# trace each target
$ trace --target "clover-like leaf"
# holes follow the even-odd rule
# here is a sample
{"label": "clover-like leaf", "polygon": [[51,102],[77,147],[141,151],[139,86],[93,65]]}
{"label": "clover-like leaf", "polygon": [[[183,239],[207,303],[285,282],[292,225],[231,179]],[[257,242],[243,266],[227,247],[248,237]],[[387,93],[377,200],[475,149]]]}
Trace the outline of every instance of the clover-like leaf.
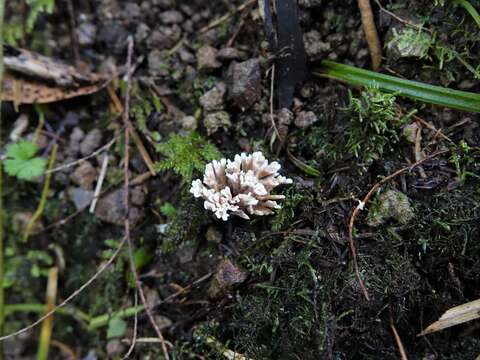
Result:
{"label": "clover-like leaf", "polygon": [[17,143],[8,145],[6,150],[5,171],[11,176],[15,176],[19,179],[26,180],[30,180],[43,174],[47,161],[40,157],[34,157],[38,150],[37,145],[29,141],[22,140]]}
{"label": "clover-like leaf", "polygon": [[107,339],[117,338],[120,337],[124,336],[127,330],[127,325],[125,321],[120,318],[116,317],[114,317],[109,321],[108,325],[107,334]]}

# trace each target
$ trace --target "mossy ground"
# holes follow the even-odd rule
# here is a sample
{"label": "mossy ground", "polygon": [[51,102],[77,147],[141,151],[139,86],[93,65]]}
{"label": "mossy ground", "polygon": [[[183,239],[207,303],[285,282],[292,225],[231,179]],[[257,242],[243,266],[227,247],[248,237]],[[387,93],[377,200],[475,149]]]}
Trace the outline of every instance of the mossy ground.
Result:
{"label": "mossy ground", "polygon": [[[202,124],[197,130],[204,138],[194,136],[198,144],[184,150],[174,133],[187,134],[178,123],[178,110],[195,116],[201,125],[202,114],[197,99],[224,77],[225,67],[205,75],[172,55],[167,56],[171,74],[154,77],[143,62],[139,64],[139,77],[149,77],[170,88],[166,103],[135,76],[131,117],[161,172],[146,182],[150,195],[143,206],[146,214],[132,232],[136,250],[149,255],[139,270],[143,284],[153,303],[187,288],[182,294],[153,308],[155,315],[170,320],[164,331],[174,359],[223,359],[229,349],[252,359],[399,359],[398,350],[391,328],[395,326],[411,359],[473,359],[480,354],[479,326],[475,321],[422,338],[415,336],[449,308],[480,297],[480,211],[478,114],[467,114],[413,103],[369,88],[363,92],[323,79],[308,77],[296,96],[303,109],[316,113],[318,121],[304,130],[291,125],[284,146],[272,145],[270,123],[262,120],[269,112],[270,79],[263,77],[262,99],[245,113],[227,103],[233,126],[207,137]],[[7,291],[7,303],[43,303],[46,271],[50,266],[66,263],[60,274],[59,300],[81,286],[115,250],[123,236],[121,227],[104,224],[93,215],[83,212],[69,218],[76,211],[67,198],[68,174],[56,174],[42,222],[50,228],[22,244],[21,230],[7,225],[7,274],[13,280]],[[201,175],[201,164],[215,156],[217,149],[227,158],[242,151],[262,150],[271,159],[279,159],[284,173],[295,181],[280,191],[287,197],[274,216],[219,222],[188,191],[188,179]],[[399,1],[381,2],[392,11],[409,11],[437,33],[422,59],[387,59],[388,70],[411,79],[479,91],[475,70],[464,63],[474,63],[479,56],[478,27],[461,8],[451,3],[436,7],[430,1]],[[405,113],[415,108],[421,117],[445,132],[451,143],[425,127],[422,131],[421,149],[426,156],[438,150],[450,150],[387,182],[380,191],[399,190],[407,197],[414,217],[404,223],[391,218],[376,226],[370,226],[368,211],[377,208],[380,196],[373,197],[355,223],[354,235],[360,272],[371,298],[366,302],[355,276],[347,239],[347,225],[353,209],[374,184],[383,177],[415,161],[414,145],[402,136],[402,126],[414,120],[397,115],[399,107]],[[322,39],[329,39],[330,50],[320,56],[369,67],[356,1],[342,0],[302,9],[301,20],[305,31],[318,31]],[[123,252],[112,267],[72,304],[93,317],[134,305],[127,253]],[[49,122],[61,121],[67,111],[80,114],[82,129],[100,128],[107,139],[112,132],[114,118],[107,95],[99,92],[87,100],[78,99],[50,106]],[[91,348],[101,358],[107,358],[107,325],[90,331],[87,325],[70,316],[56,316],[54,338],[77,348],[84,357]],[[213,270],[226,257],[248,273],[247,280],[219,299],[208,298],[209,279],[192,284]],[[35,211],[42,183],[23,183],[8,177],[4,192],[7,224],[18,211]],[[255,16],[246,16],[236,44],[251,56],[266,56],[258,29],[262,27]],[[185,34],[186,49],[193,52],[205,43],[221,48],[231,37],[230,26],[239,25],[236,16],[208,36]],[[106,186],[115,187],[122,178],[122,144],[118,142],[110,153],[118,160],[108,170]],[[209,20],[228,11],[223,2],[192,1],[194,10],[209,9]],[[137,344],[136,358],[162,358],[157,344]],[[16,313],[9,317],[8,332],[35,320],[36,314]],[[154,337],[145,314],[139,315],[139,337]],[[380,34],[385,36],[392,20],[375,8]],[[132,173],[139,174],[145,171],[141,158],[132,150]],[[45,30],[29,36],[36,38],[44,33],[52,37],[50,16],[40,17]],[[83,56],[103,56],[99,42],[83,50]],[[195,164],[178,168],[175,157],[195,159]],[[81,7],[99,21],[106,12]],[[149,56],[146,44],[140,43],[136,55]],[[11,107],[4,107],[7,119],[16,119]],[[221,237],[210,240],[206,234],[213,228]],[[106,50],[122,64],[125,55]],[[147,16],[151,28],[156,26],[156,17]],[[34,336],[18,343],[36,344]],[[464,61],[448,56],[456,51]],[[132,29],[138,20],[125,20]],[[308,65],[314,70],[317,64],[314,58]],[[321,173],[313,177],[308,166]],[[180,8],[181,3],[172,1],[172,7]],[[3,133],[12,130],[8,121]],[[101,9],[110,9],[106,0]],[[130,329],[133,320],[125,319]],[[199,143],[202,151],[194,152]]]}

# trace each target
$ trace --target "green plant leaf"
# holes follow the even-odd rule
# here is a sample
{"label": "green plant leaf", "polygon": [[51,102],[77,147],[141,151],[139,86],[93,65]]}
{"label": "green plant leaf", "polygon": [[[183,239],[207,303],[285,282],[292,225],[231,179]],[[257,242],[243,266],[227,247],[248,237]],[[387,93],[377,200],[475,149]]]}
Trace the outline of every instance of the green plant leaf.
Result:
{"label": "green plant leaf", "polygon": [[[144,266],[148,264],[153,257],[154,256],[152,252],[147,250],[145,247],[142,247],[138,249],[133,253],[133,258],[136,271],[139,272]],[[127,281],[129,284],[131,288],[135,288],[136,284],[135,283],[135,279],[133,273],[128,269],[126,275]]]}
{"label": "green plant leaf", "polygon": [[43,174],[47,161],[48,160],[38,157],[34,157],[38,149],[35,143],[23,140],[17,143],[8,145],[6,150],[5,171],[11,176],[15,176],[19,179],[26,180],[30,180]]}
{"label": "green plant leaf", "polygon": [[125,321],[120,318],[115,318],[115,317],[111,319],[110,320],[108,324],[107,335],[107,339],[117,338],[121,337],[125,335],[127,329],[127,325]]}
{"label": "green plant leaf", "polygon": [[473,7],[469,1],[465,0],[455,0],[455,2],[462,6],[470,15],[480,28],[480,15],[477,10]]}
{"label": "green plant leaf", "polygon": [[174,206],[170,203],[168,202],[166,202],[161,206],[160,211],[161,213],[168,218],[173,218],[176,214],[176,210]]}
{"label": "green plant leaf", "polygon": [[38,149],[37,145],[31,142],[23,140],[22,140],[18,142],[7,146],[7,155],[8,157],[25,159],[29,159],[31,158],[37,153]]}
{"label": "green plant leaf", "polygon": [[27,4],[30,5],[30,11],[27,18],[27,29],[30,33],[34,28],[37,19],[40,13],[44,12],[50,14],[52,13],[54,8],[55,2],[54,0],[26,0]]}
{"label": "green plant leaf", "polygon": [[457,90],[404,79],[396,77],[362,69],[357,67],[341,64],[332,61],[327,60],[323,61],[320,69],[320,73],[315,74],[342,81],[352,85],[367,86],[376,85],[381,91],[392,92],[399,96],[405,97],[423,102],[476,113],[480,112],[480,94]]}

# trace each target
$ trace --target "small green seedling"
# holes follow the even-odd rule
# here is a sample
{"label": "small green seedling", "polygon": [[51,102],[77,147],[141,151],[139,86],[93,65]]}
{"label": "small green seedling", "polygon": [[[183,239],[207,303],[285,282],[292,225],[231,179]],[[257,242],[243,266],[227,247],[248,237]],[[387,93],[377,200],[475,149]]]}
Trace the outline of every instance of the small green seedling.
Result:
{"label": "small green seedling", "polygon": [[4,163],[5,169],[8,175],[17,177],[19,179],[29,181],[37,177],[41,176],[44,172],[47,160],[43,158],[35,156],[38,150],[38,146],[31,142],[22,139],[21,141],[7,146],[6,153],[7,158]]}

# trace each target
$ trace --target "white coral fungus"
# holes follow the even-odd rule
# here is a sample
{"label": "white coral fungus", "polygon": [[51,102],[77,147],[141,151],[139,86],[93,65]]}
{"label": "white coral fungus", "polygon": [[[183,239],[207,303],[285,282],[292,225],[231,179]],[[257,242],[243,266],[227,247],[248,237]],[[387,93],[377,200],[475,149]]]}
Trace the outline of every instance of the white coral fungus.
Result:
{"label": "white coral fungus", "polygon": [[248,220],[250,215],[265,215],[272,214],[274,209],[280,208],[276,201],[284,199],[284,195],[274,195],[269,193],[280,184],[292,184],[292,180],[282,176],[278,172],[282,166],[276,162],[269,163],[261,152],[255,152],[249,155],[244,153],[235,156],[233,161],[225,159],[215,160],[206,165],[203,182],[199,178],[193,181],[190,191],[195,197],[205,199],[204,204],[205,209],[213,211],[218,218],[226,221],[231,213]]}

